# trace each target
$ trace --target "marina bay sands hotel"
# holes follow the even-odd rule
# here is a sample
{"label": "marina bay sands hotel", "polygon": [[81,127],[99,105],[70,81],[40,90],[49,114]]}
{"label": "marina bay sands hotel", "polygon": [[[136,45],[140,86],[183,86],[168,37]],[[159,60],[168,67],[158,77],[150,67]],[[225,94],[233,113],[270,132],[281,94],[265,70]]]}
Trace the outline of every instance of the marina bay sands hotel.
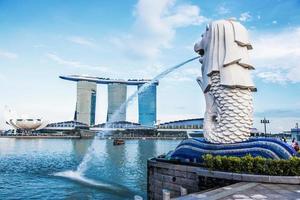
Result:
{"label": "marina bay sands hotel", "polygon": [[[126,101],[127,97],[127,85],[136,86],[138,90],[142,85],[147,83],[152,80],[138,79],[128,79],[128,80],[104,78],[87,76],[71,75],[67,76],[60,76],[60,78],[65,80],[77,82],[77,95],[76,108],[74,120],[87,124],[91,126],[95,124],[96,106],[97,88],[97,84],[106,84],[108,89],[108,100],[107,121],[111,122],[116,121],[126,121],[126,108],[120,111],[120,115],[116,118],[112,118],[114,112],[118,110],[122,104]],[[142,125],[153,126],[156,121],[156,88],[159,82],[155,82],[144,91],[138,95],[138,105],[139,123]]]}

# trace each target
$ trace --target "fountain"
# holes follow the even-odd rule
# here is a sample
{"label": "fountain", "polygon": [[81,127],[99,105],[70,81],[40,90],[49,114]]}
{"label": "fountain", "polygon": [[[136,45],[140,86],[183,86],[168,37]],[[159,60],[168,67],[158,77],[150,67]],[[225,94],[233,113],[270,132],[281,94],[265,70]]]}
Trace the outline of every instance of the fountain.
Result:
{"label": "fountain", "polygon": [[[199,58],[199,56],[195,57],[187,60],[186,61],[179,64],[171,67],[162,72],[156,76],[149,82],[145,84],[141,87],[126,100],[112,116],[110,120],[106,123],[105,128],[110,128],[111,124],[110,122],[112,122],[116,120],[120,114],[120,112],[126,108],[138,95],[139,94],[143,92],[152,85],[173,71],[190,62]],[[79,165],[76,171],[78,173],[82,175],[84,175],[84,173],[87,169],[87,165],[90,160],[91,160],[94,153],[95,139],[94,139],[92,143],[82,161]]]}
{"label": "fountain", "polygon": [[[197,192],[242,181],[245,182],[285,184],[299,184],[298,177],[300,159],[296,157],[297,153],[290,145],[276,138],[251,137],[251,129],[253,125],[253,102],[252,93],[257,91],[251,79],[251,72],[254,68],[249,61],[248,51],[253,49],[248,37],[248,33],[245,27],[234,19],[212,21],[206,28],[201,41],[195,44],[194,49],[200,56],[201,69],[202,75],[196,79],[205,97],[206,105],[203,128],[204,138],[191,138],[184,140],[172,151],[165,156],[154,158],[148,160],[148,199],[163,199],[164,191],[168,191],[172,198],[182,195],[181,188],[187,189],[189,193]],[[212,199],[220,197],[216,194],[224,191],[218,189],[217,192],[199,199]],[[193,199],[203,194],[196,194],[182,199]]]}
{"label": "fountain", "polygon": [[[98,187],[98,186],[104,189],[110,190],[115,189],[112,185],[86,178],[85,175],[86,170],[87,172],[89,162],[92,160],[94,154],[95,154],[96,136],[88,149],[86,154],[84,156],[82,161],[79,165],[75,171],[71,171],[59,172],[53,175],[58,176],[71,179],[71,180],[84,184]],[[117,119],[120,114],[120,112],[126,108],[138,95],[146,90],[152,85],[169,74],[173,71],[190,62],[199,58],[199,56],[192,58],[174,66],[168,68],[156,76],[149,82],[145,84],[141,87],[124,102],[119,108],[112,116],[108,122],[106,123],[105,128],[110,128],[111,124],[110,122],[112,122],[116,119]],[[119,187],[115,190],[118,191],[123,191],[124,189],[125,188],[120,189]]]}
{"label": "fountain", "polygon": [[203,130],[204,132],[204,139],[197,138],[185,140],[176,148],[171,157],[175,159],[186,160],[191,160],[201,162],[203,155],[208,154],[226,156],[236,156],[241,157],[249,154],[253,156],[260,156],[265,158],[278,159],[289,159],[297,153],[288,144],[273,138],[251,138],[250,133],[253,123],[253,102],[252,93],[257,91],[251,79],[251,72],[254,68],[249,61],[248,51],[252,49],[246,28],[237,21],[233,19],[227,20],[222,20],[212,21],[202,36],[202,40],[195,44],[194,51],[201,55],[200,62],[202,65],[202,75],[197,80],[204,94],[206,102],[206,107]]}

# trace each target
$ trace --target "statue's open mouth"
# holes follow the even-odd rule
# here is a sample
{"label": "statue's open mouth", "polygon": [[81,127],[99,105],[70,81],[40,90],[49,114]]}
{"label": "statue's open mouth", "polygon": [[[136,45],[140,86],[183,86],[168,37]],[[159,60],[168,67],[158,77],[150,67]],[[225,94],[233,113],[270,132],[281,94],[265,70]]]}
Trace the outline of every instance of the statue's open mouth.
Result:
{"label": "statue's open mouth", "polygon": [[200,56],[199,61],[202,65],[203,63],[203,57],[205,52],[204,49],[201,48],[197,49],[195,47],[195,52],[198,53],[201,57]]}
{"label": "statue's open mouth", "polygon": [[203,56],[205,52],[204,53],[204,49],[201,49],[197,50],[197,53],[201,56]]}
{"label": "statue's open mouth", "polygon": [[205,52],[203,46],[202,42],[203,43],[202,41],[197,43],[194,45],[194,51],[200,55],[201,56],[203,56]]}

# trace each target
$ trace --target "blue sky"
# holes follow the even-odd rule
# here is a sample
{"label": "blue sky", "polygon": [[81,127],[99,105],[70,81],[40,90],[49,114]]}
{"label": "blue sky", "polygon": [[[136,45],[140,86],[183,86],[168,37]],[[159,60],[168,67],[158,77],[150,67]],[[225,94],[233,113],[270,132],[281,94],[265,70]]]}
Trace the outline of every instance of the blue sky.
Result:
{"label": "blue sky", "polygon": [[[259,91],[255,94],[255,125],[258,129],[263,130],[260,119],[265,116],[271,120],[270,131],[275,132],[291,129],[300,120],[300,1],[294,0],[285,1],[237,0],[222,1],[164,0],[126,0],[118,1],[34,0],[0,0],[0,110],[3,111],[6,104],[21,115],[38,116],[51,121],[71,120],[74,114],[76,90],[76,84],[59,79],[58,75],[69,74],[82,74],[118,78],[150,78],[168,67],[195,56],[193,49],[194,43],[199,40],[206,24],[211,20],[234,17],[240,20],[249,30],[254,49],[250,56],[256,69],[252,76]],[[158,88],[158,120],[165,121],[203,116],[205,106],[202,92],[195,80],[200,74],[200,63],[194,61],[162,80]],[[107,95],[106,86],[98,86],[97,122],[103,122],[106,117]],[[137,106],[135,101],[128,109],[128,120],[137,121]],[[5,127],[3,112],[0,112],[0,129]],[[137,88],[129,87],[128,96]]]}

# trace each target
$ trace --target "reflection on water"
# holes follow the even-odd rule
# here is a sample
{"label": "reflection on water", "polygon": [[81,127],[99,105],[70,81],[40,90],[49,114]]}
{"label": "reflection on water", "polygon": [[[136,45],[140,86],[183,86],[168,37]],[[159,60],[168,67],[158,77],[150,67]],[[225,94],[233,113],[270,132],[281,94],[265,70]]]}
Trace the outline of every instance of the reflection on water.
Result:
{"label": "reflection on water", "polygon": [[[89,165],[84,179],[76,174],[72,174],[71,170],[75,170],[82,159],[92,141],[86,140],[40,139],[8,139],[0,138],[0,199],[18,198],[25,199],[31,198],[44,199],[133,199],[133,195],[136,194],[146,197],[146,160],[151,157],[164,153],[175,148],[180,141],[172,140],[126,140],[125,145],[113,146],[112,140],[97,140],[94,148],[96,153]],[[64,176],[72,177],[72,180],[64,178]],[[55,173],[60,173],[59,176],[54,176]]]}
{"label": "reflection on water", "polygon": [[86,154],[88,149],[92,142],[92,140],[90,139],[85,140],[73,139],[75,140],[71,140],[73,148],[73,150],[75,154],[75,156],[78,156],[80,158]]}

